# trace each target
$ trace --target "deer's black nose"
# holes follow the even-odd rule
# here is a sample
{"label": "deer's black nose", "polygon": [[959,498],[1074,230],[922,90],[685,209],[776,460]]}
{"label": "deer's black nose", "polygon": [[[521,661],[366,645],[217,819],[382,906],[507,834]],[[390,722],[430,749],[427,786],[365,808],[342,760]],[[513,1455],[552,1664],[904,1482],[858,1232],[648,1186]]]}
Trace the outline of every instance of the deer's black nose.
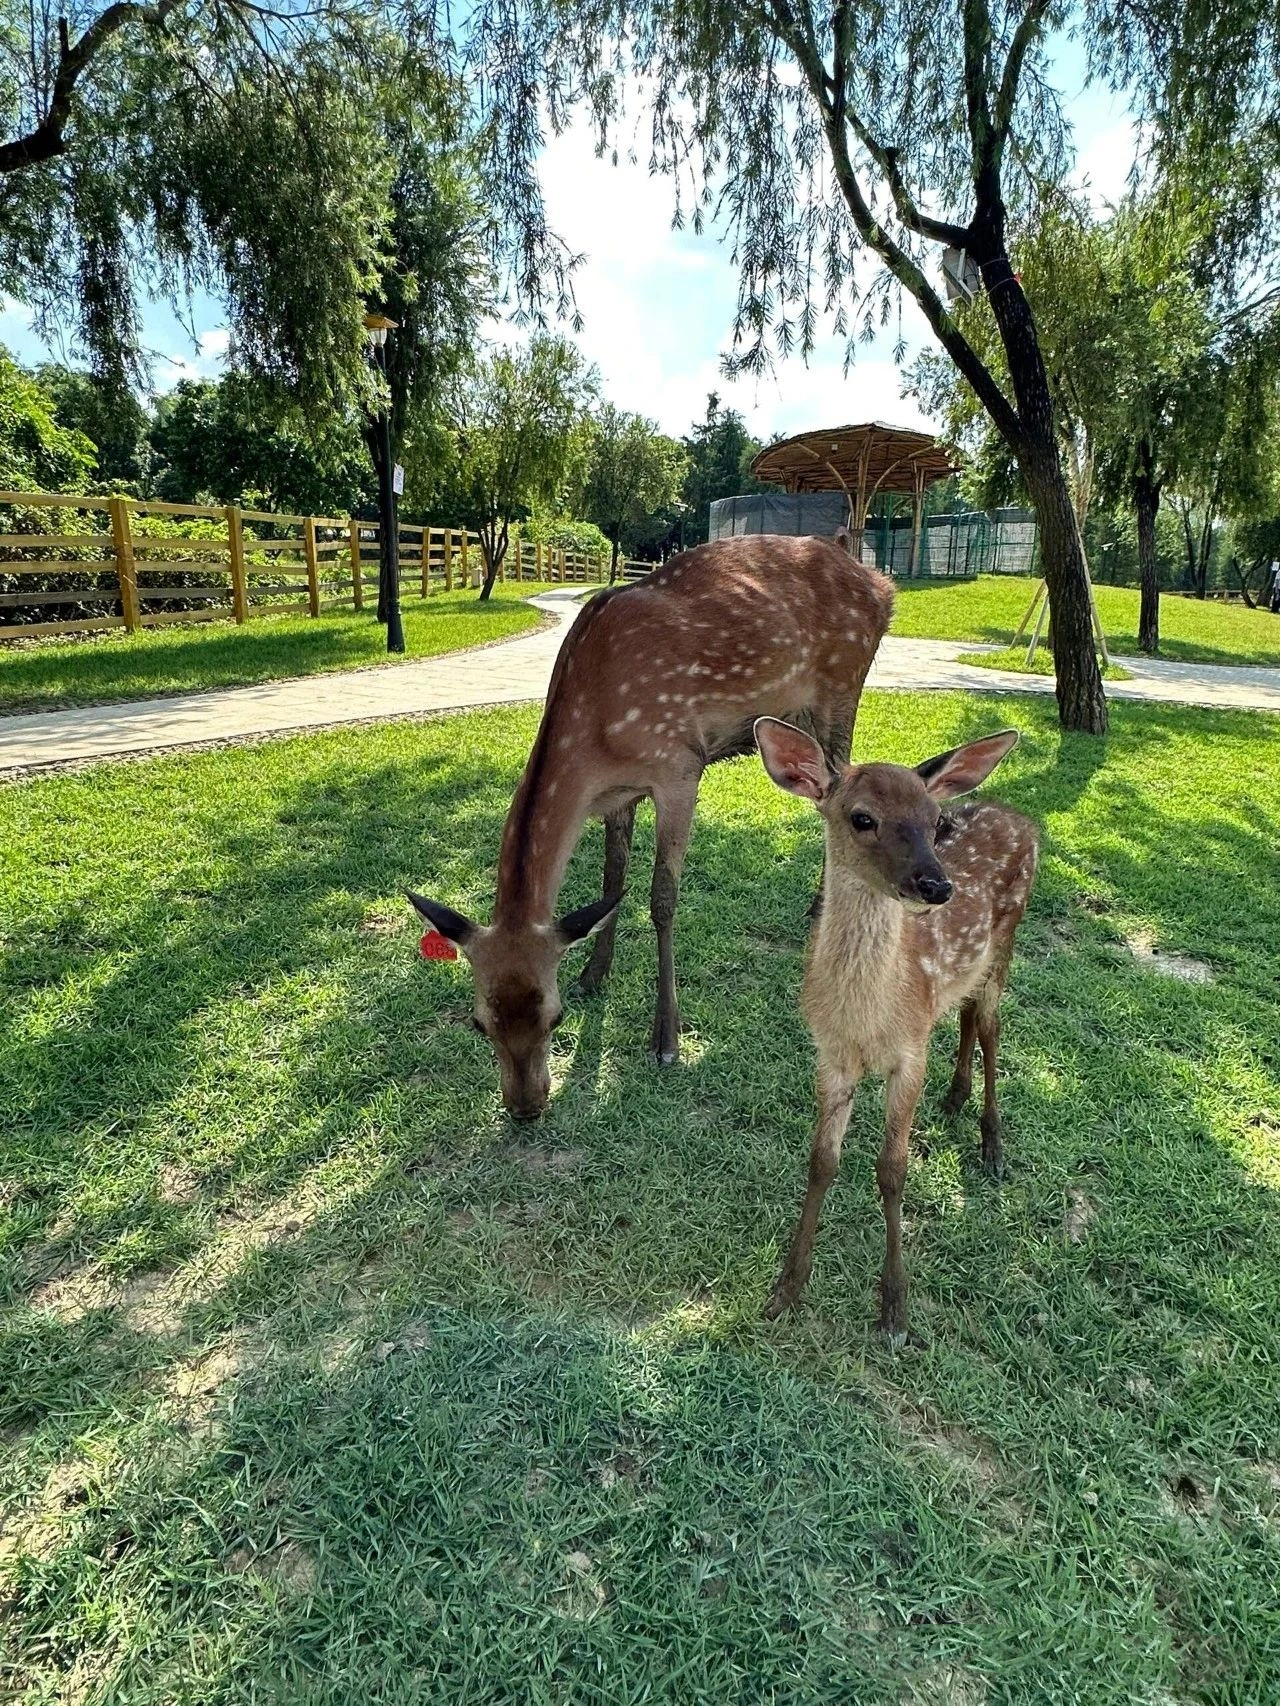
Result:
{"label": "deer's black nose", "polygon": [[924,874],[916,879],[916,889],[921,899],[931,905],[941,905],[949,900],[953,892],[953,885],[945,876]]}

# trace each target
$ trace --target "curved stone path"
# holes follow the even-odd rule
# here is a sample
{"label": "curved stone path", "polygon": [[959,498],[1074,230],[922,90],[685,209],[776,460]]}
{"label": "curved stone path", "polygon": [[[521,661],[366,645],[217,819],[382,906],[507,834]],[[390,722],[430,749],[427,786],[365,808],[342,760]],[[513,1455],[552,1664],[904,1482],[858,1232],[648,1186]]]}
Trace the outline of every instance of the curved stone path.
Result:
{"label": "curved stone path", "polygon": [[[582,588],[564,588],[540,595],[531,602],[555,620],[554,625],[490,646],[391,667],[377,667],[164,698],[0,718],[0,775],[11,776],[48,767],[173,748],[543,698],[556,654],[576,611]],[[1110,698],[1280,712],[1280,669],[1210,666],[1124,658],[1133,680],[1107,684]],[[889,637],[882,643],[867,684],[874,689],[1051,693],[1052,678],[975,668],[955,661],[961,653],[984,649],[971,643]]]}

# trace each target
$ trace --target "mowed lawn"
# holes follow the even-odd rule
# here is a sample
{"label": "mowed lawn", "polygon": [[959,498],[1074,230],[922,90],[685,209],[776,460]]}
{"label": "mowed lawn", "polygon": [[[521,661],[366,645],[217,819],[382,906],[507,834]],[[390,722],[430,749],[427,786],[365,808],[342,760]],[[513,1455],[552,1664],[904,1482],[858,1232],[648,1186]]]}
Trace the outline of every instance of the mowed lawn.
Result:
{"label": "mowed lawn", "polygon": [[497,586],[491,599],[482,604],[476,592],[434,594],[427,600],[406,593],[402,607],[406,656],[388,658],[385,632],[369,607],[362,613],[330,611],[313,620],[303,616],[259,618],[239,627],[226,623],[175,624],[130,635],[119,630],[79,640],[71,637],[0,646],[0,714],[136,699],[405,662],[507,638],[537,626],[542,616],[525,601],[546,585]]}
{"label": "mowed lawn", "polygon": [[[758,1318],[797,1205],[810,1129],[810,1055],[795,996],[820,850],[815,816],[742,759],[706,778],[678,928],[688,1064],[662,1075],[645,1060],[654,954],[645,908],[652,821],[644,816],[614,984],[601,1001],[566,1004],[551,1113],[535,1128],[506,1124],[486,1044],[470,1030],[466,968],[420,960],[404,884],[484,915],[502,819],[536,720],[507,710],[87,771],[0,789],[1,1087],[4,1684],[33,1702],[560,1702],[1268,1702],[1280,1675],[1280,1157],[1279,731],[1266,717],[1115,705],[1108,742],[1059,735],[1048,707],[1020,698],[870,696],[859,721],[862,752],[912,761],[990,728],[1016,723],[1025,739],[989,787],[1043,823],[1044,858],[1007,1005],[1002,1080],[1009,1176],[999,1189],[978,1168],[977,1113],[941,1120],[954,1026],[938,1039],[911,1164],[907,1237],[918,1345],[894,1356],[872,1331],[883,1232],[873,1184],[879,1096],[860,1096],[805,1306],[772,1326]],[[1173,981],[1133,957],[1131,942],[1203,961],[1213,982]],[[570,870],[566,907],[596,893],[601,838],[594,830]]]}
{"label": "mowed lawn", "polygon": [[[1009,644],[1031,600],[1037,582],[1029,577],[983,576],[971,580],[952,582],[899,583],[892,632],[903,637]],[[1280,666],[1280,616],[1238,605],[1166,594],[1160,600],[1160,656],[1171,660],[1220,664]],[[1137,639],[1139,596],[1137,589],[1095,585],[1095,597],[1110,651],[1120,656],[1140,654]]]}

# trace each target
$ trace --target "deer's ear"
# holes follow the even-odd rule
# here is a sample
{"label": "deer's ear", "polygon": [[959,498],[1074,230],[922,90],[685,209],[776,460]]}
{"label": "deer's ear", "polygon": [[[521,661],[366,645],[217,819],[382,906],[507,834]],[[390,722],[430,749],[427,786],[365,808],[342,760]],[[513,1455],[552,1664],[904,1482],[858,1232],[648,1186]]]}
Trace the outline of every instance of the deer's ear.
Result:
{"label": "deer's ear", "polygon": [[412,891],[406,891],[407,898],[421,916],[426,921],[443,936],[464,950],[476,933],[477,927],[471,920],[447,907],[427,899]]}
{"label": "deer's ear", "polygon": [[616,912],[622,897],[615,900],[601,899],[560,917],[555,927],[561,950],[566,950],[575,943],[595,934],[605,925]]}
{"label": "deer's ear", "polygon": [[817,803],[825,798],[836,780],[818,743],[809,735],[789,724],[766,716],[754,723],[754,735],[765,767],[772,780],[782,789]]}
{"label": "deer's ear", "polygon": [[1019,741],[1017,730],[1006,730],[932,757],[918,766],[916,771],[931,796],[939,800],[946,800],[971,791],[983,782]]}

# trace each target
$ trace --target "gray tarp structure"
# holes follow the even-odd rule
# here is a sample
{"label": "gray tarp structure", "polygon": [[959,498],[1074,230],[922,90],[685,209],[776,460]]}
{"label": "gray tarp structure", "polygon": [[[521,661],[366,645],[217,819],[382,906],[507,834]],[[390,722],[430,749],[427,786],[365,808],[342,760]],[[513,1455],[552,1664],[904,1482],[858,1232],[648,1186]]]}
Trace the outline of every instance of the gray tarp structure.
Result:
{"label": "gray tarp structure", "polygon": [[[991,514],[972,512],[924,517],[915,572],[926,577],[969,576],[981,573],[1030,574],[1037,568],[1036,525],[1031,512],[1003,508]],[[849,499],[841,492],[786,493],[770,492],[721,498],[710,505],[710,539],[753,533],[829,537],[850,524]],[[898,578],[910,577],[913,530],[910,516],[888,518],[868,516],[862,539],[862,560]]]}

